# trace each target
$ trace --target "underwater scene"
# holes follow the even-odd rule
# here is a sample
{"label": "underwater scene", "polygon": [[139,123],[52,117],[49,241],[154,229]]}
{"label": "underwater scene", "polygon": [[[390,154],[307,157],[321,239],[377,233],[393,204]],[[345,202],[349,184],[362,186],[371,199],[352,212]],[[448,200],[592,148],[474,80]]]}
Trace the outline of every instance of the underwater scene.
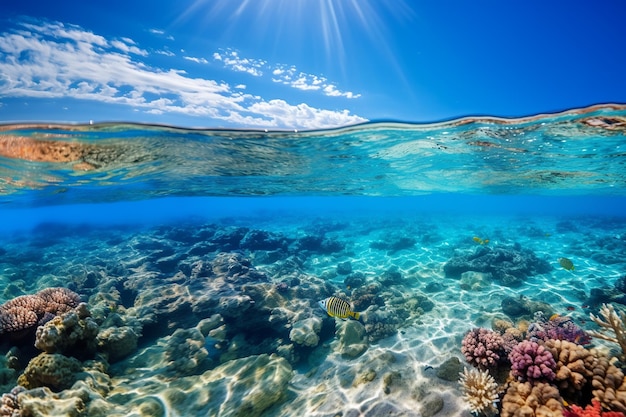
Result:
{"label": "underwater scene", "polygon": [[544,416],[626,416],[626,105],[601,105],[553,114],[514,119],[471,117],[430,124],[375,122],[328,130],[293,131],[187,129],[182,127],[118,123],[86,124],[4,124],[0,129],[0,416],[313,416],[317,417]]}

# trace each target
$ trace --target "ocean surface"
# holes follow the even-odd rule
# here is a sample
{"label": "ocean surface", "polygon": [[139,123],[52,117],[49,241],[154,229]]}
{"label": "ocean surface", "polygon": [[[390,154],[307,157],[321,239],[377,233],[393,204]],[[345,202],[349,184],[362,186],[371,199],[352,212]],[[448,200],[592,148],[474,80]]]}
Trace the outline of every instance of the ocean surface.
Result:
{"label": "ocean surface", "polygon": [[[0,304],[61,286],[77,294],[90,313],[32,313],[0,306],[0,385],[5,406],[36,416],[372,416],[470,416],[458,379],[459,371],[469,366],[461,350],[461,340],[474,327],[492,328],[497,320],[534,321],[530,311],[517,315],[507,308],[515,299],[541,306],[541,312],[566,316],[584,331],[599,329],[588,315],[599,314],[602,302],[624,307],[626,271],[626,106],[603,105],[517,119],[474,117],[429,124],[379,122],[322,131],[215,130],[123,123],[74,125],[25,123],[0,125]],[[361,320],[333,318],[317,302],[333,295],[348,301]],[[593,346],[614,349],[610,342],[593,339]],[[53,342],[38,342],[46,334]]]}

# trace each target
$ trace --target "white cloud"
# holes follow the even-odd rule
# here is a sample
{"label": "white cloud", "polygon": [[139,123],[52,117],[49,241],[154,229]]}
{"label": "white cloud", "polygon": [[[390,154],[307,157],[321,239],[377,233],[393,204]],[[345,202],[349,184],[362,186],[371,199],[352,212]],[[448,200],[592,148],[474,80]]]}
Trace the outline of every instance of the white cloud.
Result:
{"label": "white cloud", "polygon": [[244,84],[239,84],[234,87],[236,89],[246,89],[246,85]]}
{"label": "white cloud", "polygon": [[152,28],[154,29],[149,29],[149,32],[155,35],[159,36],[164,37],[168,40],[173,41],[174,39],[175,38],[171,35],[165,35],[165,31],[164,30],[156,29]]}
{"label": "white cloud", "polygon": [[[183,70],[168,68],[155,68],[138,59],[145,56],[135,42],[127,38],[110,40],[76,26],[56,22],[23,23],[13,30],[0,33],[0,97],[55,98],[69,98],[125,105],[154,114],[176,113],[201,117],[249,127],[290,128],[317,128],[338,126],[361,122],[365,120],[345,110],[338,111],[321,109],[304,104],[292,105],[283,100],[266,100],[256,95],[242,93],[243,85],[232,87],[228,83],[202,78],[192,78]],[[242,59],[235,53],[219,55],[229,68],[259,76],[267,63],[261,60]],[[318,83],[322,89],[324,81]]]}
{"label": "white cloud", "polygon": [[156,50],[155,53],[166,56],[174,56],[176,55],[172,52],[168,50]]}
{"label": "white cloud", "polygon": [[[137,54],[137,55],[146,56],[148,55],[148,52],[142,49],[138,48],[132,40],[129,42],[123,42],[118,40],[114,40],[110,42],[113,47],[123,52]],[[126,38],[123,38],[125,41],[130,39]]]}
{"label": "white cloud", "polygon": [[208,64],[208,62],[205,58],[201,58],[186,56],[182,57],[186,60],[187,60],[201,64]]}
{"label": "white cloud", "polygon": [[245,72],[258,77],[263,76],[262,68],[270,71],[272,75],[272,81],[283,84],[302,91],[320,91],[324,94],[331,97],[341,97],[352,99],[361,97],[362,95],[348,91],[341,91],[333,84],[328,81],[325,77],[298,71],[295,66],[278,65],[270,66],[267,61],[240,57],[238,52],[231,49],[227,49],[220,52],[214,52],[212,56],[215,61],[221,61],[225,67],[235,71]]}
{"label": "white cloud", "polygon": [[242,72],[246,72],[254,76],[259,77],[263,75],[262,68],[267,65],[267,62],[263,60],[243,58],[239,57],[238,52],[230,49],[224,51],[221,53],[215,52],[213,55],[214,60],[223,62],[224,66],[235,71]]}

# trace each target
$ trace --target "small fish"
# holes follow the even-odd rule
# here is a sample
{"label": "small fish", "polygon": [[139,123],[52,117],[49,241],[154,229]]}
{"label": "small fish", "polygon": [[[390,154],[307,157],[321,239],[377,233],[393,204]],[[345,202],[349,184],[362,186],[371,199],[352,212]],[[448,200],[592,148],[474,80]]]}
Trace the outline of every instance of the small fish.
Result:
{"label": "small fish", "polygon": [[352,311],[350,304],[346,301],[342,299],[337,297],[332,296],[318,302],[318,304],[328,315],[332,317],[336,317],[344,319],[349,317],[353,317],[354,319],[358,320],[360,316],[360,313]]}
{"label": "small fish", "polygon": [[573,271],[576,269],[575,268],[572,261],[570,259],[562,257],[563,258],[558,258],[558,261],[561,266],[562,267],[567,270],[569,271]]}
{"label": "small fish", "polygon": [[590,308],[588,307],[590,306],[585,304],[581,306],[581,308],[586,309]]}
{"label": "small fish", "polygon": [[575,306],[568,306],[565,308],[569,311],[573,311],[575,310]]}
{"label": "small fish", "polygon": [[483,239],[479,237],[475,236],[471,239],[476,243],[481,245],[485,245],[489,243],[489,239]]}

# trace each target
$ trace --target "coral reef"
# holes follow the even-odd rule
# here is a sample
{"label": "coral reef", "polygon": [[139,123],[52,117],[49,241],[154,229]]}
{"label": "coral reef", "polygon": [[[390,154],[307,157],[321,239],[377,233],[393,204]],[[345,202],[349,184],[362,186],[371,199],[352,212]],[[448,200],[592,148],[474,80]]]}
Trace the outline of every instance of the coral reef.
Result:
{"label": "coral reef", "polygon": [[539,380],[545,380],[552,381],[555,377],[556,363],[550,351],[543,346],[535,342],[526,340],[515,346],[509,355],[509,360],[511,363],[511,371],[512,375],[522,381],[529,381],[533,382]]}
{"label": "coral reef", "polygon": [[577,405],[572,405],[567,409],[563,410],[563,416],[566,417],[626,417],[622,412],[608,411],[602,411],[600,403],[596,400],[592,400],[591,404],[589,404],[584,408]]}
{"label": "coral reef", "polygon": [[23,386],[16,386],[8,392],[3,394],[0,400],[0,416],[5,417],[21,417],[20,404],[19,405],[18,395],[26,390]]}
{"label": "coral reef", "polygon": [[480,369],[492,368],[498,365],[502,359],[506,357],[504,351],[504,341],[499,333],[483,328],[475,328],[466,333],[463,339],[461,350],[465,357],[468,363]]}
{"label": "coral reef", "polygon": [[9,301],[0,306],[0,334],[7,334],[13,337],[19,337],[24,335],[24,333],[34,329],[37,325],[42,324],[59,314],[66,312],[72,308],[76,307],[80,301],[80,297],[72,291],[65,288],[47,288],[33,295],[28,295],[20,296]]}
{"label": "coral reef", "polygon": [[97,348],[97,339],[99,327],[95,321],[90,317],[90,313],[85,303],[80,303],[76,308],[61,315],[55,317],[43,325],[38,327],[36,332],[35,347],[47,353],[60,353],[67,356],[71,356],[83,359],[94,356]]}
{"label": "coral reef", "polygon": [[577,325],[573,321],[571,317],[554,314],[548,320],[542,312],[535,313],[535,322],[531,323],[528,330],[527,338],[537,341],[540,340],[546,341],[551,339],[554,340],[564,340],[583,345],[589,344],[591,340],[589,335]]}
{"label": "coral reef", "polygon": [[533,384],[529,382],[511,382],[502,401],[501,417],[554,417],[562,415],[563,405],[563,401],[560,396],[557,388],[547,383],[540,382]]}
{"label": "coral reef", "polygon": [[554,358],[556,363],[556,369],[554,381],[560,392],[567,400],[571,402],[579,399],[583,390],[590,383],[597,365],[597,359],[594,353],[575,343],[564,340],[547,340],[544,345]]}
{"label": "coral reef", "polygon": [[615,361],[603,356],[597,358],[596,366],[594,367],[592,381],[592,390],[593,396],[605,409],[626,412],[626,382],[624,372],[613,364]]}
{"label": "coral reef", "polygon": [[483,371],[472,368],[468,370],[468,368],[464,368],[459,380],[465,401],[471,412],[480,415],[494,415],[497,411],[496,403],[499,399],[498,385],[493,378],[487,371]]}
{"label": "coral reef", "polygon": [[54,354],[42,353],[30,361],[24,372],[18,379],[18,384],[28,389],[40,387],[48,387],[53,390],[58,391],[68,388],[76,381],[76,373],[82,369],[81,363],[77,359],[58,354]]}
{"label": "coral reef", "polygon": [[621,310],[618,316],[613,305],[607,304],[602,304],[600,311],[600,317],[596,316],[592,313],[590,313],[591,319],[600,327],[600,331],[590,331],[589,334],[594,337],[616,343],[620,346],[622,353],[621,355],[622,359],[626,359],[626,314]]}

